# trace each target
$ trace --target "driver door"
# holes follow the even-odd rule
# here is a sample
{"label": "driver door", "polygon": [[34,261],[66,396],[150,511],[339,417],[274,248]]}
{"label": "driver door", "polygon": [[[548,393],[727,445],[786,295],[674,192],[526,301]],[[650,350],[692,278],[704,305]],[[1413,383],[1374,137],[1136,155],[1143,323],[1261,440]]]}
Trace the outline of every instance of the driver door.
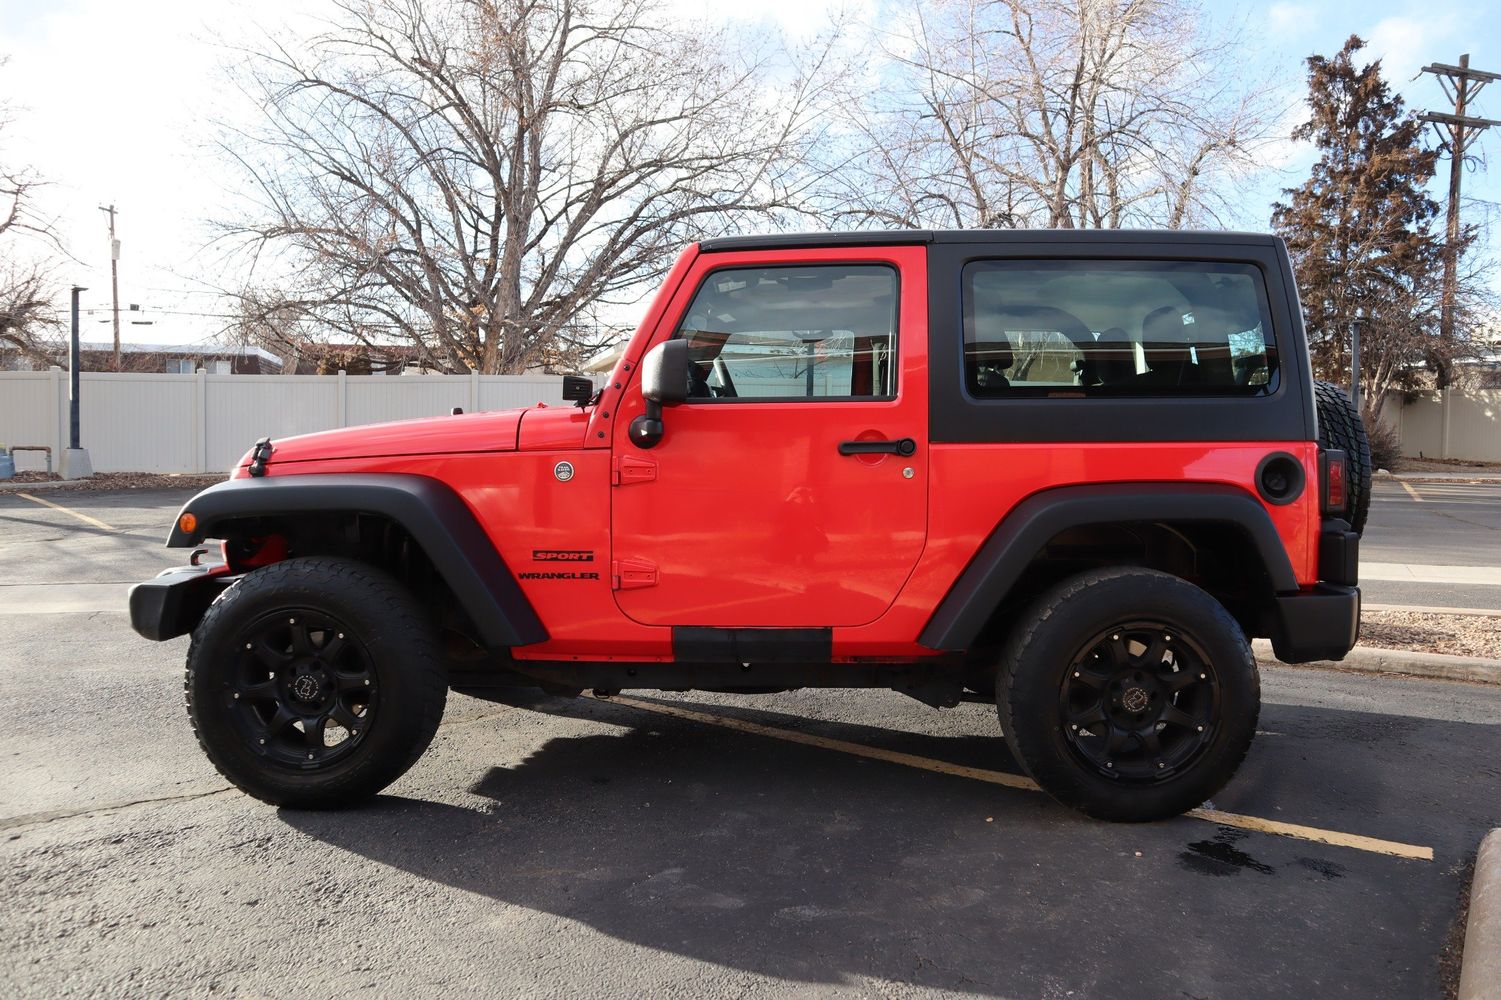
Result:
{"label": "driver door", "polygon": [[612,433],[617,485],[612,488],[613,573],[616,600],[623,613],[642,624],[723,627],[818,627],[863,625],[881,617],[900,591],[924,546],[927,510],[926,248],[922,247],[709,253],[698,259],[649,347],[673,337],[689,340],[690,399],[663,412],[664,436],[654,448],[643,449],[629,441],[629,424],[643,408],[638,379],[628,386]]}

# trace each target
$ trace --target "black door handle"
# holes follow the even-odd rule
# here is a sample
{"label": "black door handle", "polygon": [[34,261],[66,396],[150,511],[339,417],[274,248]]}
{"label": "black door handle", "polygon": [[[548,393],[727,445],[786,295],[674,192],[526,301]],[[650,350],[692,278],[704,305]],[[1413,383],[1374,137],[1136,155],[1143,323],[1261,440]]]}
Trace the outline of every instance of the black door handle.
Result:
{"label": "black door handle", "polygon": [[877,440],[845,441],[838,444],[838,450],[841,455],[880,454],[893,454],[901,456],[910,456],[916,452],[916,442],[911,438],[902,438],[895,440]]}

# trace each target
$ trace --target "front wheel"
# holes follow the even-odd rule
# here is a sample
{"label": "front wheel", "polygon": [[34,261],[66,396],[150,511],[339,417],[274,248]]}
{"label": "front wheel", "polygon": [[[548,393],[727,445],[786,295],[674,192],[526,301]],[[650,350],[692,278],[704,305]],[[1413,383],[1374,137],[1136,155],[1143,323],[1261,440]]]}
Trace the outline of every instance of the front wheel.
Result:
{"label": "front wheel", "polygon": [[1203,802],[1227,784],[1248,752],[1259,712],[1259,681],[1251,651],[1237,622],[1211,595],[1179,578],[1149,569],[1096,570],[1064,581],[1038,599],[1006,644],[996,696],[1003,732],[1015,757],[1050,796],[1097,818],[1120,821],[1145,821],[1175,816]]}
{"label": "front wheel", "polygon": [[445,668],[434,627],[409,593],[386,573],[356,561],[332,558],[297,558],[255,570],[233,585],[211,606],[193,634],[186,665],[185,690],[188,711],[200,745],[220,773],[248,794],[271,804],[304,808],[337,808],[373,796],[404,773],[427,748],[441,719],[447,692]]}

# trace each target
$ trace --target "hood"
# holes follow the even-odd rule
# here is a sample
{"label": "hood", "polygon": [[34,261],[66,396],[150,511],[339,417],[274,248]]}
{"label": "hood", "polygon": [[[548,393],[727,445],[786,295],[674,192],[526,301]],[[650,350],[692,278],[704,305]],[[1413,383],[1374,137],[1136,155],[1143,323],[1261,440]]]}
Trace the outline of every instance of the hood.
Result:
{"label": "hood", "polygon": [[[518,426],[525,409],[507,410],[397,421],[338,429],[282,438],[271,438],[273,447],[268,466],[307,461],[445,454],[468,452],[500,452],[517,450]],[[237,466],[243,469],[251,461],[251,452],[246,452]]]}

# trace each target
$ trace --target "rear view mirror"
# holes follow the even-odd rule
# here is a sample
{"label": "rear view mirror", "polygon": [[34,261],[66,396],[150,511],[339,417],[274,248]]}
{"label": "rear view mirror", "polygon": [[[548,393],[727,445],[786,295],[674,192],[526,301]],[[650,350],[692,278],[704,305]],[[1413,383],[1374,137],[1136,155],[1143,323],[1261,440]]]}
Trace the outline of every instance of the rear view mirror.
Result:
{"label": "rear view mirror", "polygon": [[684,402],[688,396],[688,345],[686,340],[676,339],[658,345],[649,351],[641,362],[641,381],[643,397],[646,401],[645,412],[632,420],[629,432],[630,440],[639,447],[646,449],[654,447],[661,439],[664,433],[662,406]]}

